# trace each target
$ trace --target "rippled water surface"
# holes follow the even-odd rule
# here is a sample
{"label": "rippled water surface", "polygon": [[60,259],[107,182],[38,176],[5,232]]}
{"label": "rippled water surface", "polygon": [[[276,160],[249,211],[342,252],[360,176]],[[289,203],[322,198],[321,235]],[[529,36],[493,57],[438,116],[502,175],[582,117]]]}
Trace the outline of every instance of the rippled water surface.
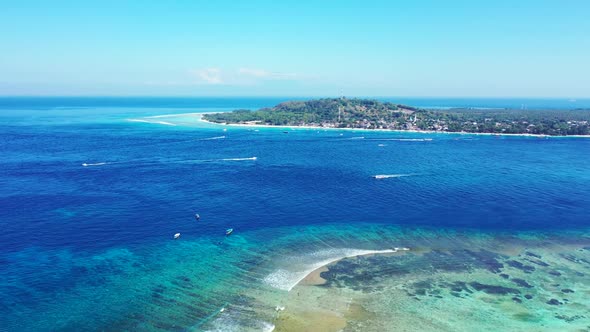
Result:
{"label": "rippled water surface", "polygon": [[[11,331],[78,330],[140,330],[153,331],[216,330],[271,330],[278,316],[274,307],[288,300],[290,290],[312,270],[341,258],[401,247],[443,250],[483,249],[514,244],[548,250],[550,244],[588,246],[590,192],[590,139],[476,136],[468,135],[230,127],[202,123],[197,113],[274,105],[277,99],[204,100],[187,102],[97,102],[82,106],[58,100],[16,105],[4,102],[0,111],[0,250],[0,325]],[[580,274],[590,273],[589,258],[578,252]],[[457,264],[457,258],[435,254],[429,259]],[[408,269],[422,261],[418,257],[403,264]],[[577,287],[588,291],[587,279],[580,278]],[[225,237],[227,227],[235,229],[231,236]],[[345,283],[341,286],[353,289],[359,285]],[[181,233],[180,239],[173,240],[174,233]],[[509,258],[494,258],[503,264]],[[384,308],[372,308],[377,315]]]}

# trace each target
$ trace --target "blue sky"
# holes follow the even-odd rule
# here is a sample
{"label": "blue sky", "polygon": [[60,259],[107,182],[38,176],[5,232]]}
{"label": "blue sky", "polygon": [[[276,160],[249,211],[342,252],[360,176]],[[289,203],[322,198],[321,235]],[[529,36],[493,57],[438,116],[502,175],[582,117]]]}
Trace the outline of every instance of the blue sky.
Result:
{"label": "blue sky", "polygon": [[590,97],[590,0],[457,1],[420,0],[412,1],[160,1],[22,1],[0,2],[0,95],[105,95],[216,96],[333,96],[341,93],[350,96]]}

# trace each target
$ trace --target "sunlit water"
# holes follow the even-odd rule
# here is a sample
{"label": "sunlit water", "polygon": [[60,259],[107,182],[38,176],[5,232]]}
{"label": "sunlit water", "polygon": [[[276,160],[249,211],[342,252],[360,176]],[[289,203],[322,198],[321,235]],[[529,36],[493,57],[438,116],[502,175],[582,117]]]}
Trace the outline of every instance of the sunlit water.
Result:
{"label": "sunlit water", "polygon": [[[69,330],[272,330],[276,304],[280,305],[294,286],[313,269],[341,258],[398,247],[438,249],[491,246],[511,236],[525,236],[541,247],[548,236],[586,245],[590,191],[590,139],[475,136],[467,135],[228,127],[199,122],[197,113],[274,105],[276,99],[195,100],[175,103],[149,100],[118,102],[85,101],[85,106],[59,99],[42,102],[3,103],[0,118],[0,156],[0,325],[11,331]],[[235,230],[231,236],[225,237],[227,227]],[[174,233],[181,233],[179,240],[173,240]]]}

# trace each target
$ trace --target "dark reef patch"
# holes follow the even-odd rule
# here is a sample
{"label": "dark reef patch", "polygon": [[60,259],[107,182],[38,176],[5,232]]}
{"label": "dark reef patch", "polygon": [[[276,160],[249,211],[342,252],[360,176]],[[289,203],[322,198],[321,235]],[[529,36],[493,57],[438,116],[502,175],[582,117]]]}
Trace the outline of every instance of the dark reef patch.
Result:
{"label": "dark reef patch", "polygon": [[482,291],[488,294],[495,295],[519,294],[521,293],[518,289],[501,286],[495,285],[490,285],[484,284],[477,282],[472,282],[468,284],[473,288],[478,291]]}
{"label": "dark reef patch", "polygon": [[569,323],[570,323],[578,319],[585,318],[585,316],[579,315],[568,316],[566,315],[555,315],[554,317],[558,319],[563,320]]}
{"label": "dark reef patch", "polygon": [[590,262],[582,258],[578,258],[571,254],[560,254],[560,258],[561,257],[571,262],[578,264],[590,264]]}
{"label": "dark reef patch", "polygon": [[530,294],[525,294],[524,296],[525,298],[530,300],[531,299],[534,297]]}
{"label": "dark reef patch", "polygon": [[466,282],[460,281],[456,281],[452,283],[442,283],[438,286],[441,288],[446,288],[455,293],[458,294],[462,292],[468,293],[470,294],[474,292],[468,287]]}
{"label": "dark reef patch", "polygon": [[550,271],[548,272],[550,275],[557,276],[561,276],[561,273],[557,271]]}
{"label": "dark reef patch", "polygon": [[439,290],[435,289],[433,291],[433,283],[431,279],[426,279],[428,280],[419,281],[412,284],[410,286],[413,290],[416,295],[422,296],[426,296],[426,295],[430,296],[433,294],[439,294],[440,292]]}
{"label": "dark reef patch", "polygon": [[[457,250],[450,252],[434,250],[420,255],[408,254],[400,256],[391,256],[377,255],[368,257],[344,259],[329,267],[327,271],[321,272],[320,276],[327,281],[321,287],[347,287],[357,290],[370,291],[371,283],[387,278],[403,276],[412,273],[423,273],[430,274],[438,272],[455,272],[459,273],[479,269],[485,269],[493,273],[499,273],[504,266],[499,260],[507,257],[488,251]],[[434,289],[431,284],[429,289]],[[425,287],[417,287],[425,289]]]}
{"label": "dark reef patch", "polygon": [[522,279],[517,278],[513,278],[511,281],[521,287],[530,288],[534,287],[531,285],[526,281]]}
{"label": "dark reef patch", "polygon": [[541,260],[537,260],[525,258],[525,260],[531,263],[535,264],[539,266],[546,267],[550,266],[549,264],[542,261]]}
{"label": "dark reef patch", "polygon": [[499,276],[505,279],[509,279],[509,275],[504,273],[500,273],[502,274],[499,274]]}
{"label": "dark reef patch", "polygon": [[548,303],[546,304],[553,305],[562,305],[563,303],[556,299],[551,299],[545,303]]}
{"label": "dark reef patch", "polygon": [[498,261],[499,258],[504,257],[499,254],[483,250],[479,251],[463,250],[457,250],[450,253],[434,250],[424,255],[424,258],[428,260],[434,270],[456,272],[462,272],[474,268],[483,268],[494,273],[499,273],[501,268],[503,268],[503,264]]}
{"label": "dark reef patch", "polygon": [[529,256],[539,259],[543,258],[539,255],[528,251],[524,253],[528,256]]}
{"label": "dark reef patch", "polygon": [[522,263],[518,261],[514,260],[509,260],[505,263],[512,267],[521,270],[526,273],[530,273],[536,270],[535,269],[533,266],[525,265]]}
{"label": "dark reef patch", "polygon": [[575,291],[571,289],[565,288],[567,289],[564,289],[560,290],[564,293],[574,293]]}
{"label": "dark reef patch", "polygon": [[425,280],[413,283],[412,286],[416,289],[428,289],[432,288],[432,283],[430,279],[426,280]]}
{"label": "dark reef patch", "polygon": [[539,321],[539,318],[529,313],[523,312],[515,314],[513,316],[511,316],[520,321],[527,322],[535,322]]}

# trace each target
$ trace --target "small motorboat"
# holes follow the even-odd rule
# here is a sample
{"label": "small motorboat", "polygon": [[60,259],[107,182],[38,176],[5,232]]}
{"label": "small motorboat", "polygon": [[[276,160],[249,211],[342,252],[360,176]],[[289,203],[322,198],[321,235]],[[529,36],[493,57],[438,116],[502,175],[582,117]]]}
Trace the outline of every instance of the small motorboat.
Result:
{"label": "small motorboat", "polygon": [[175,235],[174,233],[174,239],[176,239],[180,238],[181,234],[180,233],[176,233]]}
{"label": "small motorboat", "polygon": [[226,236],[228,236],[232,234],[233,232],[233,228],[228,228],[230,229],[227,229],[225,233],[226,233]]}
{"label": "small motorboat", "polygon": [[197,214],[195,214],[195,218],[197,222],[198,221],[200,220],[200,216],[197,212]]}

